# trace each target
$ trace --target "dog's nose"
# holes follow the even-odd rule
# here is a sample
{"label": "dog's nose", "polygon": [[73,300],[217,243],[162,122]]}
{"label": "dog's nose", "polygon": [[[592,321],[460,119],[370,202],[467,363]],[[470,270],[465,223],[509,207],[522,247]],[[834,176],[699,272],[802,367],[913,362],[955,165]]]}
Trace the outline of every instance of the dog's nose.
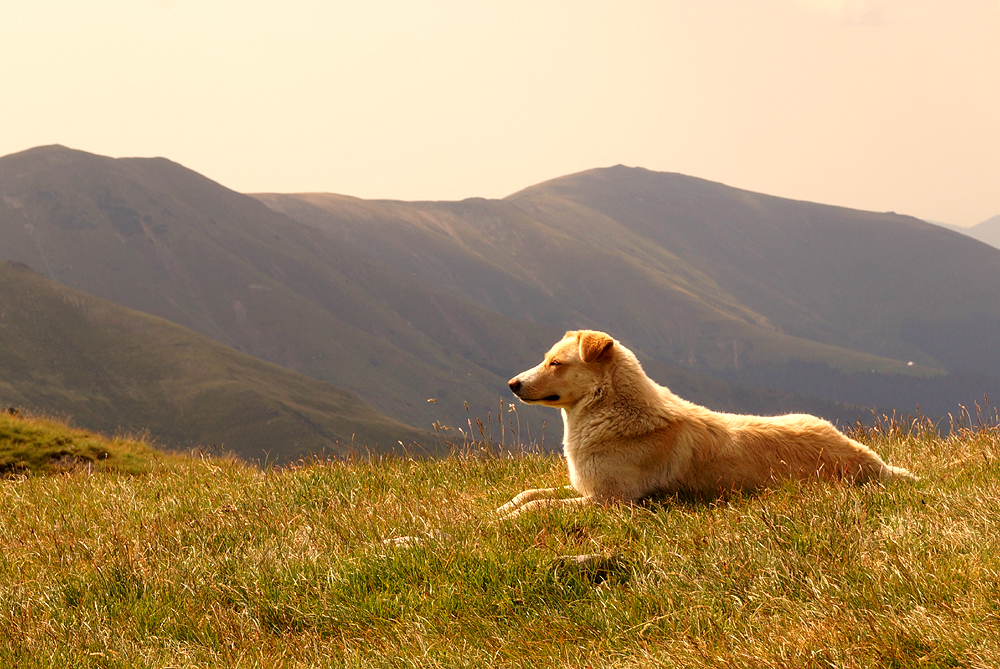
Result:
{"label": "dog's nose", "polygon": [[513,377],[508,383],[508,385],[512,392],[517,393],[521,386],[521,381],[517,377]]}

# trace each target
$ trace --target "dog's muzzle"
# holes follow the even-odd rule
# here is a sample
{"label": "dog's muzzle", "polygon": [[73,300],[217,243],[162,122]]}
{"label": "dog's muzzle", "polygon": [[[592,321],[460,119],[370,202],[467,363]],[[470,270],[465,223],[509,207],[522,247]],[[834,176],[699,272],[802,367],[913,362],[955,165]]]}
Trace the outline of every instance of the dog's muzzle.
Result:
{"label": "dog's muzzle", "polygon": [[551,395],[541,398],[526,398],[521,394],[522,388],[522,383],[517,376],[508,381],[508,385],[511,390],[518,398],[527,403],[544,402],[551,402],[558,401],[561,397],[558,395]]}

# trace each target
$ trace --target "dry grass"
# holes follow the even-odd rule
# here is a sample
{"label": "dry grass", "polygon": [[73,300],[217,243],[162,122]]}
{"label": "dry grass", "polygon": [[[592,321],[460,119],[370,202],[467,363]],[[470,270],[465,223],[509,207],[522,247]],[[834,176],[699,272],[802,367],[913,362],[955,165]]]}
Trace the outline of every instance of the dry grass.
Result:
{"label": "dry grass", "polygon": [[[351,462],[312,462],[264,471],[235,462],[196,458],[159,464],[142,475],[77,471],[50,476],[23,476],[0,482],[0,666],[207,666],[403,666],[980,667],[1000,667],[1000,462],[1000,434],[995,421],[966,421],[941,438],[924,422],[889,419],[859,435],[894,464],[907,467],[923,478],[916,485],[854,487],[822,484],[790,485],[756,496],[741,496],[713,504],[671,499],[640,506],[541,514],[500,525],[489,512],[522,488],[566,483],[564,464],[558,457],[527,453],[504,458],[469,437],[456,455],[438,461],[398,458]],[[576,569],[557,558],[569,555],[601,555],[602,559]]]}

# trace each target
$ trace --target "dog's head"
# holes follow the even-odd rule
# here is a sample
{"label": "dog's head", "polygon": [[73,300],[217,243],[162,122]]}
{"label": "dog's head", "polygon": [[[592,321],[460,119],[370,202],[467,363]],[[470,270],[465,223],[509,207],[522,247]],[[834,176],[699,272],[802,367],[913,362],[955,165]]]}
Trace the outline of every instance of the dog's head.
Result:
{"label": "dog's head", "polygon": [[605,366],[613,359],[617,342],[610,336],[602,332],[583,330],[567,332],[563,338],[549,350],[540,364],[512,378],[507,385],[524,403],[539,404],[560,408],[568,408],[592,393],[602,377]]}

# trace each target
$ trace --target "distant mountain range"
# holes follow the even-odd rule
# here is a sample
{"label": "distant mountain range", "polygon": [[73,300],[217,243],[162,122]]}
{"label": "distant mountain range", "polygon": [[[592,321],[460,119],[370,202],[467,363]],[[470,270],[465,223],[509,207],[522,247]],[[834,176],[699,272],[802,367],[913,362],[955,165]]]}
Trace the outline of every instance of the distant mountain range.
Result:
{"label": "distant mountain range", "polygon": [[[51,145],[0,158],[0,258],[27,264],[55,282],[182,325],[243,352],[351,392],[391,419],[425,431],[436,421],[468,431],[473,418],[499,414],[537,440],[544,421],[547,444],[559,439],[557,414],[522,404],[509,413],[506,379],[536,362],[563,330],[588,326],[609,331],[636,350],[650,374],[683,396],[721,410],[769,413],[804,410],[847,422],[867,406],[940,415],[1000,390],[1000,303],[1000,251],[911,217],[856,211],[760,195],[689,177],[620,166],[594,170],[542,183],[501,200],[430,202],[369,201],[332,194],[241,195],[166,159],[112,159]],[[11,345],[0,339],[0,361]]]}
{"label": "distant mountain range", "polygon": [[[499,314],[467,304],[392,267],[363,256],[316,231],[166,159],[111,159],[55,146],[34,149],[0,159],[0,258],[22,262],[65,285],[174,322],[249,354],[349,390],[391,417],[427,430],[435,420],[465,427],[467,401],[474,416],[496,410],[511,369],[525,368],[554,339],[555,331],[514,321]],[[524,407],[524,419],[531,416],[533,407]]]}
{"label": "distant mountain range", "polygon": [[1000,248],[1000,214],[978,224],[970,227],[964,227],[940,223],[935,223],[937,224],[971,237],[996,248]]}

